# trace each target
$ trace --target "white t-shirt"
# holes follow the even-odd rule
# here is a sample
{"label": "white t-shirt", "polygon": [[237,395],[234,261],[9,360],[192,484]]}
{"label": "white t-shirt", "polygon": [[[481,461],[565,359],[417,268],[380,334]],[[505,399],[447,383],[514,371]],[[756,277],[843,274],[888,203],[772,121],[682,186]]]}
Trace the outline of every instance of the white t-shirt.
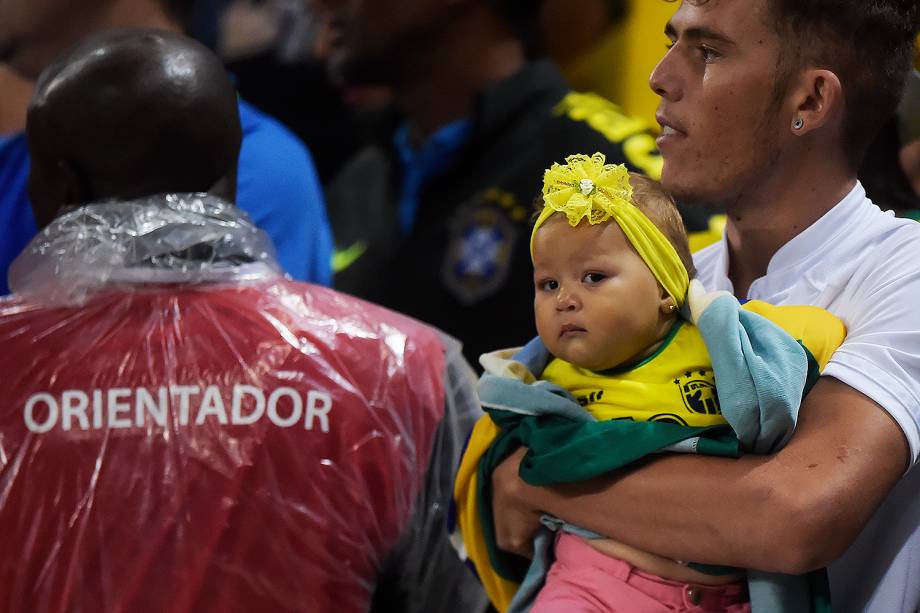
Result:
{"label": "white t-shirt", "polygon": [[[777,251],[770,261],[766,275],[753,282],[746,297],[776,304],[812,304],[826,309],[842,319],[847,328],[847,338],[822,373],[836,378],[876,401],[897,421],[909,443],[913,467],[920,454],[920,239],[920,223],[897,218],[881,210],[866,197],[865,191],[858,182],[852,191],[829,212]],[[848,552],[830,567],[834,612],[913,613],[920,610],[920,469],[909,471],[899,482]],[[724,240],[697,253],[694,258],[699,278],[708,290],[733,290],[728,275],[728,250]]]}

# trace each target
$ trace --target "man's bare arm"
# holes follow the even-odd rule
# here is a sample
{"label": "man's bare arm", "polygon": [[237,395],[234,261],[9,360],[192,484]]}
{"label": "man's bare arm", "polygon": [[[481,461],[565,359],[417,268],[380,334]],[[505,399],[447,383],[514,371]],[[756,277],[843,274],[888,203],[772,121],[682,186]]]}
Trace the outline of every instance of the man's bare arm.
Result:
{"label": "man's bare arm", "polygon": [[899,426],[884,409],[859,392],[832,378],[822,378],[802,404],[797,430],[788,445],[775,455],[732,459],[674,454],[654,459],[630,471],[588,483],[552,488],[535,488],[522,483],[516,474],[522,453],[513,454],[494,474],[494,510],[499,547],[526,554],[539,510],[644,550],[675,559],[797,574],[828,564],[848,547],[908,466],[908,445]]}

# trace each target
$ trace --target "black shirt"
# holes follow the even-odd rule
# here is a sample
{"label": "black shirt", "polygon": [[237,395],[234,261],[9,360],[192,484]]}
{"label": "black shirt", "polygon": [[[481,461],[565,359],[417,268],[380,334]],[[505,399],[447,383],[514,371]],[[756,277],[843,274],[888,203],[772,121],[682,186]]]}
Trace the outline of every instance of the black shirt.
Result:
{"label": "black shirt", "polygon": [[481,352],[523,344],[534,336],[532,265],[529,252],[531,221],[545,168],[571,154],[603,152],[609,163],[626,163],[631,169],[659,177],[662,163],[648,126],[597,95],[573,93],[555,66],[546,60],[531,63],[515,75],[479,93],[475,99],[471,136],[456,156],[454,165],[422,186],[416,222],[410,234],[401,237],[397,222],[401,170],[394,149],[374,146],[358,153],[329,186],[327,201],[337,249],[344,251],[351,265],[334,275],[336,288],[408,314],[438,327],[462,341],[466,357],[475,365]]}

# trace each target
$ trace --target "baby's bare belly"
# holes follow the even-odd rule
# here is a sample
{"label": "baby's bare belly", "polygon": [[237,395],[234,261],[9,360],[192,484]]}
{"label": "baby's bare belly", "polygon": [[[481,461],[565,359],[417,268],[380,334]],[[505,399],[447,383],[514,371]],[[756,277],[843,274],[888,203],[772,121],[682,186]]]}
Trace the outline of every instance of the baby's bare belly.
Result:
{"label": "baby's bare belly", "polygon": [[703,585],[722,585],[735,582],[744,578],[744,573],[713,576],[695,570],[672,560],[647,552],[642,551],[620,542],[610,539],[584,539],[589,545],[605,555],[624,561],[642,571],[673,581]]}

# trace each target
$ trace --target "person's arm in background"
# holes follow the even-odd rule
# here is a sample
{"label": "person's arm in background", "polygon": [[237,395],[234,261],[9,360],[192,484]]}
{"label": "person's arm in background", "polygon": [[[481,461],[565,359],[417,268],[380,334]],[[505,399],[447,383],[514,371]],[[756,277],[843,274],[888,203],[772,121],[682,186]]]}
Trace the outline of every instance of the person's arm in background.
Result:
{"label": "person's arm in background", "polygon": [[304,145],[289,131],[276,121],[240,100],[240,117],[243,130],[243,139],[238,172],[237,203],[273,240],[281,267],[295,279],[325,285],[331,285],[332,237],[321,186],[311,157]]}
{"label": "person's arm in background", "polygon": [[908,466],[909,448],[900,427],[881,407],[859,392],[834,379],[825,376],[804,400],[797,429],[788,446],[772,456],[746,456],[736,460],[702,456],[673,455],[652,460],[633,470],[590,483],[558,488],[535,488],[522,483],[516,475],[522,453],[510,457],[494,474],[495,497],[493,503],[500,547],[524,553],[529,546],[537,509],[642,549],[675,559],[788,573],[802,573],[828,564],[844,552]]}
{"label": "person's arm in background", "polygon": [[455,475],[470,432],[482,412],[476,392],[476,375],[463,356],[461,343],[445,335],[443,339],[445,347],[445,411],[436,433],[426,474],[424,488],[417,502],[414,516],[397,549],[385,564],[377,586],[371,611],[400,611],[404,613],[472,613],[485,610],[487,601],[483,588],[473,573],[460,558],[449,539],[448,520],[453,494]]}

